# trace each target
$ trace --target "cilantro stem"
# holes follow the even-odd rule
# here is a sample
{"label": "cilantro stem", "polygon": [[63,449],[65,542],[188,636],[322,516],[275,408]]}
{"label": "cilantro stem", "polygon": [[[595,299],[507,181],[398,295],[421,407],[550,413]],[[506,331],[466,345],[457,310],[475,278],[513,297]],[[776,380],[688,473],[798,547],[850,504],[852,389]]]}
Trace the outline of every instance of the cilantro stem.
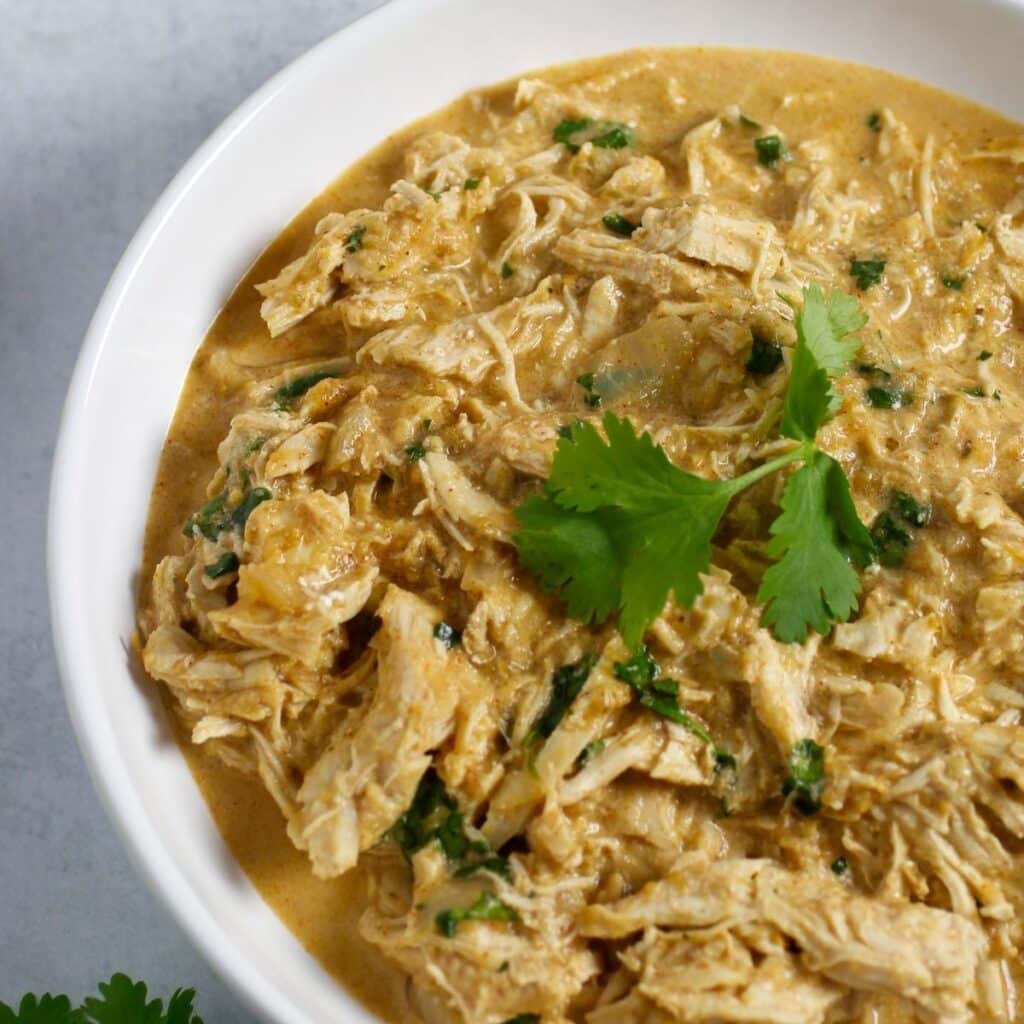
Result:
{"label": "cilantro stem", "polygon": [[794,462],[810,459],[816,449],[812,442],[804,442],[783,455],[762,464],[729,482],[729,491],[734,496],[742,492],[763,478],[771,475],[780,469]]}

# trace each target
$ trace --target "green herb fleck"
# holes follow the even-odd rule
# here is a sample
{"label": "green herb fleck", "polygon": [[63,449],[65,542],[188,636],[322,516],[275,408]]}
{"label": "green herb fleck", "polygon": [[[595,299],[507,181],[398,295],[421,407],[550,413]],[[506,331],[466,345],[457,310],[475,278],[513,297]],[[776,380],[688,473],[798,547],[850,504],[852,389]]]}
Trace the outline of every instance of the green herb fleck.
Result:
{"label": "green herb fleck", "polygon": [[467,178],[464,182],[464,190],[467,191],[476,190],[479,186],[482,180],[478,178]]}
{"label": "green herb fleck", "polygon": [[534,723],[523,744],[528,747],[538,740],[550,737],[559,724],[582,689],[597,659],[594,654],[587,654],[577,661],[562,666],[555,671],[552,680],[552,691],[545,709]]}
{"label": "green herb fleck", "polygon": [[913,396],[911,392],[895,386],[874,386],[867,389],[866,394],[867,401],[875,409],[899,410],[913,403]]}
{"label": "green herb fleck", "polygon": [[231,524],[240,531],[244,531],[248,518],[258,505],[265,501],[270,500],[273,496],[272,492],[264,487],[258,487],[249,492],[231,515]]}
{"label": "green herb fleck", "polygon": [[789,759],[789,772],[782,789],[783,796],[791,799],[792,803],[801,814],[810,816],[818,812],[825,783],[825,750],[812,739],[804,739],[799,741],[792,747]]}
{"label": "green herb fleck", "polygon": [[618,236],[628,238],[636,231],[639,225],[630,221],[625,217],[619,214],[609,214],[602,217],[602,222],[607,229]]}
{"label": "green herb fleck", "polygon": [[440,641],[445,648],[449,650],[456,646],[460,645],[462,641],[462,633],[445,621],[441,621],[434,626],[433,634],[434,638]]}
{"label": "green herb fleck", "polygon": [[230,514],[226,508],[228,492],[224,491],[209,500],[184,523],[183,532],[186,537],[197,538],[199,534],[209,540],[215,540],[223,530],[227,529],[230,524]]}
{"label": "green herb fleck", "polygon": [[363,248],[363,238],[366,233],[367,229],[365,225],[357,225],[346,238],[345,248],[348,253],[354,253]]}
{"label": "green herb fleck", "polygon": [[500,269],[500,275],[502,279],[506,280],[515,274],[515,268],[507,262],[503,262]]}
{"label": "green herb fleck", "polygon": [[237,554],[229,551],[224,553],[214,562],[204,567],[204,575],[211,579],[216,579],[235,572],[239,569],[240,561]]}
{"label": "green herb fleck", "polygon": [[425,457],[426,451],[424,444],[420,441],[406,447],[405,452],[408,462],[414,462],[419,461]]}
{"label": "green herb fleck", "polygon": [[870,113],[865,120],[867,126],[872,132],[879,133],[882,129],[882,116],[878,111]]}
{"label": "green herb fleck", "polygon": [[642,706],[671,721],[682,726],[711,747],[717,767],[735,766],[735,757],[715,745],[708,730],[694,718],[680,708],[678,702],[678,681],[662,676],[660,667],[644,644],[636,647],[628,662],[615,662],[613,668],[616,677],[631,687]]}
{"label": "green herb fleck", "polygon": [[993,352],[986,350],[982,350],[977,357],[977,361],[986,361],[992,358]]}
{"label": "green herb fleck", "polygon": [[876,377],[887,380],[892,379],[892,374],[878,365],[869,363],[862,363],[857,365],[857,372],[866,377]]}
{"label": "green herb fleck", "polygon": [[249,455],[253,454],[261,448],[265,444],[268,439],[266,435],[261,435],[252,439],[243,447],[243,455]]}
{"label": "green herb fleck", "polygon": [[462,909],[450,909],[440,912],[434,920],[439,934],[449,938],[454,937],[460,923],[467,921],[493,921],[516,922],[520,920],[519,914],[491,892],[483,892],[470,907]]}
{"label": "green herb fleck", "polygon": [[966,281],[966,277],[962,276],[956,276],[947,274],[942,277],[942,283],[947,289],[961,291]]}
{"label": "green herb fleck", "polygon": [[279,410],[288,409],[294,400],[304,395],[313,387],[320,382],[326,379],[340,377],[339,373],[332,371],[317,371],[312,373],[299,377],[279,387],[274,394],[274,407]]}
{"label": "green herb fleck", "polygon": [[757,138],[754,143],[759,163],[764,167],[773,168],[782,160],[788,156],[788,149],[780,136],[776,134]]}
{"label": "green herb fleck", "polygon": [[850,265],[850,274],[856,281],[859,290],[865,291],[881,282],[887,264],[885,260],[877,259],[852,259]]}
{"label": "green herb fleck", "polygon": [[595,756],[605,749],[606,743],[602,738],[588,743],[580,753],[577,758],[576,763],[576,768],[581,769]]}
{"label": "green herb fleck", "polygon": [[632,145],[634,138],[633,128],[621,123],[608,121],[596,122],[592,118],[564,119],[553,130],[553,141],[564,144],[570,153],[578,153],[584,142],[590,141],[595,147],[617,149]]}
{"label": "green herb fleck", "polygon": [[533,1013],[521,1013],[512,1018],[507,1019],[503,1024],[540,1024],[541,1020],[540,1015]]}
{"label": "green herb fleck", "polygon": [[962,389],[963,393],[969,397],[980,398],[986,397],[983,389],[979,384],[971,387]]}
{"label": "green herb fleck", "polygon": [[931,505],[920,502],[905,492],[896,491],[891,494],[888,507],[877,516],[871,528],[871,535],[875,545],[877,562],[887,568],[898,568],[903,564],[912,539],[911,528],[922,528],[930,522],[932,514]]}
{"label": "green herb fleck", "polygon": [[843,856],[839,856],[830,864],[830,870],[837,876],[844,876],[848,871],[848,860]]}
{"label": "green herb fleck", "polygon": [[757,376],[764,376],[774,373],[783,363],[782,345],[753,331],[752,336],[752,345],[750,355],[745,365],[746,370],[750,373]]}
{"label": "green herb fleck", "polygon": [[596,408],[600,406],[602,400],[602,396],[595,388],[595,374],[591,372],[587,372],[577,377],[576,382],[585,391],[584,402],[588,408]]}

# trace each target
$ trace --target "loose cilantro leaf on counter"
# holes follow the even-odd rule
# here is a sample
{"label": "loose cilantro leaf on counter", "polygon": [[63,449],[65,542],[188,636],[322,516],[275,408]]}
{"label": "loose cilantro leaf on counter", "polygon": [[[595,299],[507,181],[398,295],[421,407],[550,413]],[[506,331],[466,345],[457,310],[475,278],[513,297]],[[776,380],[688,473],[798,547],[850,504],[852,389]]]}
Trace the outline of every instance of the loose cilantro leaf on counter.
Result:
{"label": "loose cilantro leaf on counter", "polygon": [[802,642],[809,628],[827,635],[834,621],[846,621],[856,608],[861,583],[852,564],[862,568],[869,564],[874,550],[871,536],[857,516],[850,494],[849,484],[838,462],[818,451],[786,481],[781,503],[782,513],[771,526],[772,537],[766,552],[777,560],[765,573],[756,597],[765,605],[763,620],[783,642]]}
{"label": "loose cilantro leaf on counter", "polygon": [[30,994],[24,996],[16,1011],[0,1001],[0,1024],[85,1024],[85,1018],[80,1009],[73,1009],[67,996],[45,994],[39,997]]}
{"label": "loose cilantro leaf on counter", "polygon": [[326,379],[340,377],[339,373],[332,371],[317,371],[299,377],[279,387],[274,394],[274,407],[279,410],[284,410],[289,408],[294,400],[306,394],[313,386]]}
{"label": "loose cilantro leaf on counter", "polygon": [[886,261],[881,259],[852,259],[850,265],[850,273],[855,279],[860,290],[864,291],[881,282],[886,266]]}
{"label": "loose cilantro leaf on counter", "polygon": [[460,923],[467,921],[495,921],[516,922],[520,920],[519,914],[491,892],[483,892],[471,906],[463,909],[451,909],[445,910],[436,915],[435,922],[438,932],[446,937],[454,937]]}
{"label": "loose cilantro leaf on counter", "polygon": [[166,1013],[161,999],[148,1000],[146,984],[134,982],[124,974],[115,974],[108,982],[99,984],[99,997],[88,997],[81,1008],[74,1009],[66,995],[23,996],[17,1011],[0,1001],[0,1024],[204,1024],[193,1008],[195,994],[193,989],[178,989],[168,1001]]}
{"label": "loose cilantro leaf on counter", "polygon": [[820,808],[821,796],[825,786],[825,750],[812,739],[803,739],[794,744],[791,750],[789,760],[789,771],[782,789],[783,796],[790,798],[793,804],[800,813],[806,816],[816,814]]}
{"label": "loose cilantro leaf on counter", "polygon": [[589,653],[576,662],[564,665],[557,669],[552,679],[552,691],[547,705],[527,735],[524,745],[531,746],[537,739],[545,739],[553,733],[582,689],[597,659],[595,655]]}
{"label": "loose cilantro leaf on counter", "polygon": [[780,135],[770,135],[757,138],[754,143],[759,163],[765,167],[772,168],[788,156],[788,150]]}
{"label": "loose cilantro leaf on counter", "polygon": [[639,225],[629,220],[625,216],[618,214],[607,214],[602,219],[603,225],[610,231],[618,236],[628,238],[632,236],[637,229]]}
{"label": "loose cilantro leaf on counter", "polygon": [[[854,299],[836,291],[826,298],[818,287],[810,287],[796,316],[797,340],[780,433],[800,443],[790,451],[732,480],[706,480],[679,469],[647,433],[638,435],[631,422],[607,412],[602,422],[604,439],[592,423],[578,422],[560,432],[549,477],[541,492],[515,510],[522,528],[514,535],[521,563],[538,577],[544,588],[561,594],[571,616],[586,621],[602,621],[618,608],[620,632],[628,645],[635,648],[671,593],[678,604],[688,608],[703,591],[700,575],[710,569],[711,543],[730,501],[743,490],[794,461],[806,464],[788,485],[789,509],[784,505],[772,551],[780,561],[762,592],[770,604],[765,616],[781,639],[801,640],[808,624],[825,631],[829,622],[850,617],[860,585],[847,560],[864,565],[873,549],[870,536],[857,517],[842,467],[813,447],[815,434],[840,403],[830,381],[844,372],[860,343],[850,335],[866,322]],[[802,540],[807,535],[828,543],[819,551]]]}

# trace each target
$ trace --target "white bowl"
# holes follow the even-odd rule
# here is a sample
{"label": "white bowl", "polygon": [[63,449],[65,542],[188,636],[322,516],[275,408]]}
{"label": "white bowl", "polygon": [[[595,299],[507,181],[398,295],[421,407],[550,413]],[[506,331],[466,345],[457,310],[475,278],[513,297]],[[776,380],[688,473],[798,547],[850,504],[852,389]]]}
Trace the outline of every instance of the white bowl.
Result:
{"label": "white bowl", "polygon": [[160,447],[194,350],[243,271],[294,213],[385,134],[476,86],[560,61],[648,44],[720,44],[801,50],[874,64],[946,87],[1024,119],[1019,59],[1024,49],[1024,5],[1018,0],[699,0],[396,0],[324,42],[282,72],[239,108],[193,156],[155,205],[118,265],[88,331],[68,395],[54,467],[49,524],[49,577],[56,646],[73,721],[96,786],[137,865],[188,935],[247,1003],[275,1023],[371,1022],[372,1018],[329,977],[270,912],[230,858],[148,689],[133,679],[129,654],[135,580],[149,496]]}

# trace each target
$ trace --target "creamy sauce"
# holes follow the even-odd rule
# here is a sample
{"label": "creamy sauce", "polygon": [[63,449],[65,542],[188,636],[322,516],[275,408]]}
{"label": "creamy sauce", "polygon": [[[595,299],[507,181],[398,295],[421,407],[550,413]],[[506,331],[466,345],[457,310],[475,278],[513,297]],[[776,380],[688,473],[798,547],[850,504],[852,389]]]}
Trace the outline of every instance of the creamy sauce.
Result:
{"label": "creamy sauce", "polygon": [[[956,139],[966,152],[1020,129],[1011,122],[971,103],[884,72],[798,55],[698,49],[618,56],[546,71],[541,77],[559,83],[619,71],[627,64],[654,62],[687,102],[671,112],[662,108],[665,88],[646,75],[625,76],[617,88],[630,102],[650,104],[649,130],[670,139],[726,105],[735,104],[759,118],[784,117],[788,134],[811,138],[838,122],[850,125],[848,159],[855,160],[865,141],[861,128],[867,115],[885,104],[912,127]],[[473,138],[486,114],[469,96],[390,137],[342,175],[283,231],[234,290],[195,357],[163,450],[151,506],[142,579],[149,579],[163,555],[182,550],[181,525],[201,502],[217,462],[216,451],[242,401],[240,383],[282,360],[282,344],[268,336],[255,287],[307,250],[315,223],[327,212],[380,205],[392,181],[401,176],[402,155],[410,139],[430,127]],[[338,880],[320,881],[311,873],[308,858],[287,839],[278,809],[260,782],[226,769],[183,738],[180,744],[227,845],[265,900],[321,964],[370,1009],[388,1021],[409,1020],[404,975],[361,938],[357,927],[366,881],[361,867]],[[311,359],[336,353],[336,333],[321,319],[290,332],[287,358]],[[514,82],[486,91],[493,109],[511,111]]]}

